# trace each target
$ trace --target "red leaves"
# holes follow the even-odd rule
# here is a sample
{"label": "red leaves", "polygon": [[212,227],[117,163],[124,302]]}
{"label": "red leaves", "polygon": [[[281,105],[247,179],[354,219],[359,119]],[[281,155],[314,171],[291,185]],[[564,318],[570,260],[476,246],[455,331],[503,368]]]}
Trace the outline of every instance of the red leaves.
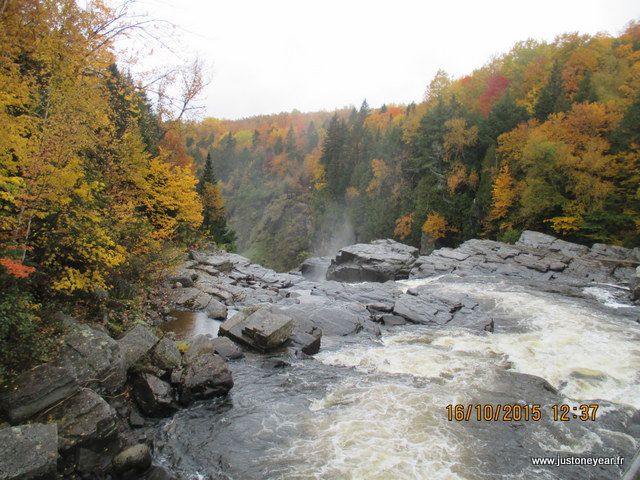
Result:
{"label": "red leaves", "polygon": [[489,78],[486,88],[479,98],[479,106],[482,114],[486,117],[490,111],[494,103],[500,98],[507,88],[509,81],[503,74],[496,73]]}
{"label": "red leaves", "polygon": [[24,265],[21,261],[5,257],[0,258],[0,263],[6,270],[8,274],[16,278],[20,278],[20,279],[29,277],[35,270],[35,268],[30,266]]}

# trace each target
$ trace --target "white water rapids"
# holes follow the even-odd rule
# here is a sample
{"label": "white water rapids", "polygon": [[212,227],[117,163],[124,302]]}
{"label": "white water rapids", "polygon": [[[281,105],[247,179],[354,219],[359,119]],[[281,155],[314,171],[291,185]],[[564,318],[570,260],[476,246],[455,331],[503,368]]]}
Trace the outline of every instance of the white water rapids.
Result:
{"label": "white water rapids", "polygon": [[[446,404],[469,403],[479,389],[490,389],[494,369],[507,369],[544,378],[570,403],[586,400],[603,400],[640,408],[640,324],[615,315],[621,304],[594,309],[582,300],[488,283],[440,283],[435,279],[402,281],[402,289],[430,284],[432,288],[442,288],[490,301],[493,307],[486,315],[497,318],[495,333],[478,333],[460,328],[407,327],[385,335],[378,344],[345,345],[335,350],[322,350],[315,358],[326,365],[355,368],[358,374],[341,380],[322,398],[312,402],[308,411],[295,421],[303,422],[306,435],[270,449],[269,455],[287,468],[277,478],[298,479],[443,479],[476,478],[479,474],[469,460],[478,441],[468,430],[446,418]],[[586,452],[602,443],[600,436],[591,430],[569,430],[562,424],[552,425],[558,436],[541,435],[535,440],[542,448],[575,453]],[[560,478],[533,471],[499,478]],[[620,434],[631,448],[637,447],[632,437]],[[500,319],[508,319],[512,328],[502,329]],[[605,305],[608,297],[599,299]],[[497,449],[501,440],[495,439]]]}

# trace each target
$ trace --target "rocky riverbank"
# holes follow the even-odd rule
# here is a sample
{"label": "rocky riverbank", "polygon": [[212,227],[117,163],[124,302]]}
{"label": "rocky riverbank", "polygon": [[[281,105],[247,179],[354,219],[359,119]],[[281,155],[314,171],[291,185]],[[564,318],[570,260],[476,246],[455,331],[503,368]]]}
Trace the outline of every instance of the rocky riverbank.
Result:
{"label": "rocky riverbank", "polygon": [[[217,338],[204,335],[178,342],[171,334],[163,335],[152,326],[139,324],[117,340],[103,331],[67,317],[65,343],[58,359],[23,374],[10,389],[0,393],[0,406],[8,425],[0,430],[0,479],[31,479],[59,477],[168,479],[182,476],[180,468],[157,459],[157,433],[165,419],[197,403],[227,396],[234,387],[234,365],[252,365],[260,358],[259,371],[288,366],[292,362],[303,362],[306,368],[322,368],[310,358],[325,349],[352,341],[376,342],[382,333],[410,324],[439,328],[457,328],[486,335],[513,327],[497,315],[488,316],[482,299],[456,288],[431,288],[428,281],[446,276],[459,279],[479,278],[483,282],[499,282],[584,300],[596,310],[608,302],[625,304],[616,314],[634,324],[638,319],[638,309],[629,302],[640,299],[640,250],[596,244],[590,248],[534,232],[525,232],[515,245],[483,240],[471,240],[454,249],[444,248],[422,257],[416,249],[387,239],[343,248],[334,259],[315,258],[305,261],[298,272],[278,273],[254,264],[242,256],[217,252],[191,252],[191,257],[174,276],[167,280],[163,294],[168,304],[150,323],[166,322],[173,310],[203,311],[211,318],[223,321]],[[542,379],[509,372],[508,367],[495,378],[512,389],[509,397],[561,402],[557,389]],[[612,429],[640,439],[637,411],[625,410],[602,421]]]}

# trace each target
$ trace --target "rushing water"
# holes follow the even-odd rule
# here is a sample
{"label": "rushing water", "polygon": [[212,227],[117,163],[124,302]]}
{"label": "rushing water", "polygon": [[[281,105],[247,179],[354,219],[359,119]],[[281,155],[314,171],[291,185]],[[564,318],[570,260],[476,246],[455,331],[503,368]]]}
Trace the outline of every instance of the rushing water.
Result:
{"label": "rushing water", "polygon": [[[429,283],[430,288],[460,292],[474,297],[497,326],[493,334],[452,327],[408,326],[385,332],[377,343],[363,337],[347,337],[331,344],[312,359],[293,361],[289,368],[275,369],[266,366],[262,357],[252,355],[231,365],[236,383],[228,399],[200,404],[179,413],[164,425],[159,435],[159,457],[187,478],[216,478],[219,473],[233,479],[439,479],[618,478],[621,470],[533,468],[528,456],[565,454],[620,455],[630,457],[637,446],[640,429],[632,417],[640,405],[640,325],[618,309],[635,312],[629,305],[593,291],[583,292],[595,300],[565,297],[502,284],[432,280],[406,281],[399,286],[404,289]],[[453,403],[542,403],[544,419],[540,422],[448,422],[445,407]],[[551,403],[576,404],[596,399],[601,406],[596,422],[551,422]],[[543,378],[559,391],[553,394],[528,374]]]}

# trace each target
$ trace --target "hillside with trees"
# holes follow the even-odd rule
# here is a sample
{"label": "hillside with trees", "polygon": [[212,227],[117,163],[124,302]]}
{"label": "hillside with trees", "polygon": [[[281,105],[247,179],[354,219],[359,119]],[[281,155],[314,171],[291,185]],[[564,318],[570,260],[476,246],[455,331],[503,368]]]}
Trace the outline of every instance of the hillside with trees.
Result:
{"label": "hillside with trees", "polygon": [[478,237],[514,241],[524,229],[538,230],[584,244],[603,242],[627,246],[640,245],[640,25],[632,22],[620,36],[565,34],[550,43],[527,40],[468,75],[454,80],[441,70],[430,83],[422,102],[405,106],[387,105],[372,110],[364,101],[360,107],[305,114],[296,112],[231,121],[208,119],[186,125],[187,150],[200,166],[210,154],[229,212],[230,222],[238,234],[238,249],[256,260],[282,271],[296,266],[306,255],[329,253],[345,243],[389,236],[427,250],[435,246],[453,246],[468,238]]}

